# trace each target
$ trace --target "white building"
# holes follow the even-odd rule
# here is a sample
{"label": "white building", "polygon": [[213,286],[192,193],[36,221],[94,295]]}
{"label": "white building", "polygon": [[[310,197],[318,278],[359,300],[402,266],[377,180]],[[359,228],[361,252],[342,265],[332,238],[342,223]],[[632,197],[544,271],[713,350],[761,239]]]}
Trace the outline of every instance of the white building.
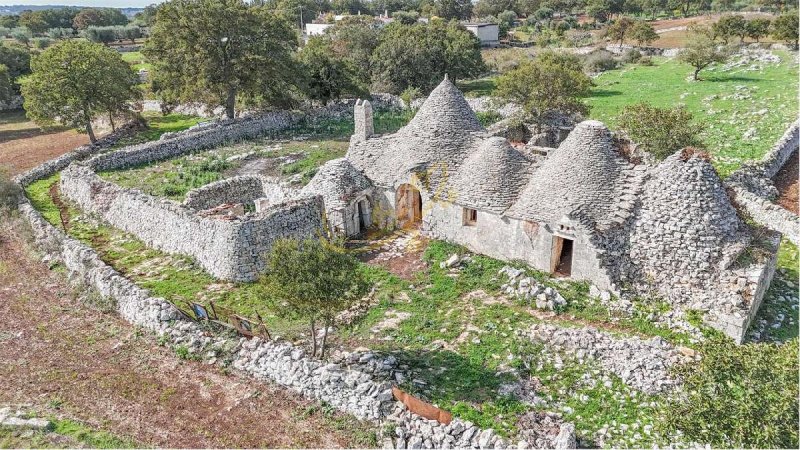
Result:
{"label": "white building", "polygon": [[480,40],[481,46],[488,47],[496,47],[499,43],[499,25],[491,23],[465,23],[464,26]]}

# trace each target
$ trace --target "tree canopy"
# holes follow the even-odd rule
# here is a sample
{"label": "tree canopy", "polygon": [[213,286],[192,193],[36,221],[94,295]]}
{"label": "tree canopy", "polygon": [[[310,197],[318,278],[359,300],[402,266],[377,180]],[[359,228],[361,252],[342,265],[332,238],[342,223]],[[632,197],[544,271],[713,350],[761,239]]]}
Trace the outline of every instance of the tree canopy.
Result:
{"label": "tree canopy", "polygon": [[293,53],[297,45],[297,35],[288,23],[264,7],[249,5],[242,0],[174,0],[160,5],[143,52],[153,66],[153,87],[166,101],[186,101],[201,102],[213,107],[224,105],[227,117],[234,117],[237,99],[249,104],[268,105],[285,105],[291,102],[297,85],[297,66]]}
{"label": "tree canopy", "polygon": [[480,51],[480,43],[475,36],[455,21],[447,23],[440,20],[434,20],[427,24],[418,23],[411,25],[393,23],[386,27],[379,36],[379,43],[372,56],[373,80],[382,89],[398,94],[411,86],[425,91],[431,91],[447,73],[453,80],[477,76],[486,70]]}
{"label": "tree canopy", "polygon": [[74,17],[72,27],[82,31],[90,26],[103,26],[124,25],[128,23],[128,19],[120,10],[113,8],[87,8],[82,10]]}
{"label": "tree canopy", "polygon": [[713,39],[711,30],[704,27],[693,27],[690,34],[692,37],[687,43],[685,48],[678,54],[678,59],[689,64],[694,68],[693,77],[695,81],[699,80],[699,74],[701,70],[716,62],[724,62],[727,58],[727,51],[724,49],[719,49]]}
{"label": "tree canopy", "polygon": [[631,140],[642,146],[643,150],[653,155],[657,160],[661,160],[681,149],[688,147],[702,147],[703,143],[699,136],[703,126],[694,122],[691,114],[684,107],[666,108],[658,108],[645,103],[640,103],[625,107],[617,119],[619,129],[625,132]]}
{"label": "tree canopy", "polygon": [[21,81],[24,104],[28,117],[40,124],[46,125],[56,123],[73,127],[88,133],[92,143],[96,140],[92,127],[92,120],[102,114],[114,115],[129,110],[128,101],[139,97],[140,93],[136,87],[138,76],[116,51],[99,44],[76,40],[60,41],[41,53],[33,57],[31,61],[32,73]]}
{"label": "tree canopy", "polygon": [[311,37],[300,53],[299,57],[302,64],[306,87],[305,91],[311,99],[318,100],[326,104],[331,100],[336,100],[347,94],[358,96],[368,95],[368,91],[360,84],[357,70],[350,61],[338,57],[333,50],[330,38],[326,36]]}
{"label": "tree canopy", "polygon": [[[317,325],[322,325],[326,330],[332,326],[336,314],[348,308],[366,292],[368,286],[359,269],[359,262],[341,248],[329,242],[312,239],[300,241],[288,239],[275,241],[267,261],[267,270],[261,281],[269,302],[274,304],[273,310],[285,316],[305,319],[309,322],[312,345],[312,355],[317,355]],[[320,355],[324,357],[325,345],[325,338],[323,338]]]}
{"label": "tree canopy", "polygon": [[581,98],[590,95],[591,79],[583,73],[581,61],[574,55],[546,51],[533,60],[523,62],[516,68],[500,76],[496,82],[496,95],[507,101],[515,102],[521,106],[527,118],[539,123],[545,122],[550,114],[556,113],[567,114],[587,114],[589,109]]}
{"label": "tree canopy", "polygon": [[772,26],[771,36],[778,40],[782,41],[796,49],[798,48],[798,13],[796,9],[790,13],[783,14],[781,15],[773,21]]}

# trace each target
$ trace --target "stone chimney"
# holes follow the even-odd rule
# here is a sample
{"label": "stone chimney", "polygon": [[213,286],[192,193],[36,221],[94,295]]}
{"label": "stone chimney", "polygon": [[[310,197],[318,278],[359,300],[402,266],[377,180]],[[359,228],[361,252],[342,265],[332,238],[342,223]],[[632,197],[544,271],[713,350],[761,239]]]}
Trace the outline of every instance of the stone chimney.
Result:
{"label": "stone chimney", "polygon": [[356,101],[354,112],[355,131],[352,140],[359,142],[367,139],[374,134],[373,114],[371,105],[369,101],[360,99]]}

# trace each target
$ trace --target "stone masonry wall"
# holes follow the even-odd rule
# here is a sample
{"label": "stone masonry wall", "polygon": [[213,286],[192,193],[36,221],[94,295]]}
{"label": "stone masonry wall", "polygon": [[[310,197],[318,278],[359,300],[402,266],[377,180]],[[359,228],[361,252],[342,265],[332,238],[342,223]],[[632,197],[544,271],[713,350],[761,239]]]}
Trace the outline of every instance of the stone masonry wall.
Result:
{"label": "stone masonry wall", "polygon": [[257,176],[244,175],[230,178],[211,183],[188,192],[183,203],[184,206],[193,210],[203,210],[213,208],[222,204],[229,203],[253,203],[256,199],[265,197],[263,179]]}
{"label": "stone masonry wall", "polygon": [[320,197],[311,197],[277,204],[258,214],[249,214],[240,219],[223,220],[198,216],[188,209],[175,202],[146,195],[137,190],[127,189],[106,181],[81,164],[73,164],[61,173],[61,190],[63,195],[76,203],[84,210],[98,215],[113,226],[135,235],[149,246],[168,252],[192,256],[207,271],[218,278],[239,281],[253,281],[263,268],[263,256],[270,250],[273,241],[282,237],[304,238],[318,235],[323,228],[323,207]]}

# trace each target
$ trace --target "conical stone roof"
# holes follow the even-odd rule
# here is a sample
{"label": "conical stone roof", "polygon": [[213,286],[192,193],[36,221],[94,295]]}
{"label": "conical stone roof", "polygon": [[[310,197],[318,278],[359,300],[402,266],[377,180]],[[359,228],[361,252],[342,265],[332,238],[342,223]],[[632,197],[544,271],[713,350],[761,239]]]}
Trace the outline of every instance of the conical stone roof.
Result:
{"label": "conical stone roof", "polygon": [[441,191],[449,187],[447,181],[454,174],[470,153],[476,150],[482,139],[487,137],[483,128],[461,93],[449,80],[445,79],[431,93],[409,124],[391,136],[373,138],[351,144],[347,157],[359,169],[378,185],[386,187],[396,187],[410,181],[411,171],[422,172],[430,191]]}
{"label": "conical stone roof", "polygon": [[584,121],[579,124],[562,143],[542,164],[533,174],[529,183],[522,192],[517,201],[506,214],[512,217],[549,223],[554,223],[567,215],[576,213],[596,223],[606,222],[614,211],[614,204],[626,179],[625,172],[630,166],[619,154],[613,143],[610,131],[599,121]]}
{"label": "conical stone roof", "polygon": [[687,284],[702,283],[710,278],[717,269],[716,265],[722,257],[727,244],[731,244],[741,238],[744,227],[728,197],[721,181],[710,162],[701,157],[679,152],[666,159],[653,170],[645,184],[638,216],[630,240],[632,260],[637,262],[648,276],[656,280]]}
{"label": "conical stone roof", "polygon": [[454,202],[460,205],[477,209],[498,213],[505,211],[514,201],[521,190],[529,180],[532,161],[511,146],[506,139],[499,137],[490,137],[484,141],[477,150],[467,158],[452,181],[452,190],[455,195]]}
{"label": "conical stone roof", "polygon": [[345,207],[353,195],[371,187],[370,181],[347,160],[342,157],[328,162],[321,167],[309,183],[301,190],[301,194],[316,195],[321,195],[327,209],[339,209]]}

